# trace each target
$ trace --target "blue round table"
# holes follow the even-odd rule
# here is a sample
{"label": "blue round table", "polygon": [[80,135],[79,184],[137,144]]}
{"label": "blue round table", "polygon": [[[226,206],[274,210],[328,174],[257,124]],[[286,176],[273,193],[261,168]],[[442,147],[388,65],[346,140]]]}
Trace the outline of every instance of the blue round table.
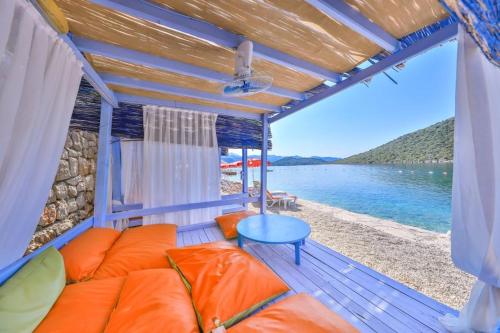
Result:
{"label": "blue round table", "polygon": [[238,243],[239,247],[243,247],[243,241],[246,239],[261,243],[270,244],[294,244],[295,248],[295,263],[300,266],[300,245],[304,244],[305,240],[309,235],[311,231],[310,226],[303,221],[295,217],[270,214],[271,215],[263,214],[248,217],[240,221],[237,226],[238,236]]}

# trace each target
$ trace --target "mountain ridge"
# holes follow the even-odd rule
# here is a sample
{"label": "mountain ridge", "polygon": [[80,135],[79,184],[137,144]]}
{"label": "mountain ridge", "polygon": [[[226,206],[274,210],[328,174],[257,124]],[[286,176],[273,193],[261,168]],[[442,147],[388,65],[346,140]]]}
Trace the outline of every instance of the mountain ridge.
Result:
{"label": "mountain ridge", "polygon": [[400,164],[441,163],[448,163],[453,161],[453,146],[454,124],[454,118],[450,118],[419,130],[406,134],[379,146],[362,153],[353,155],[334,162],[341,164]]}

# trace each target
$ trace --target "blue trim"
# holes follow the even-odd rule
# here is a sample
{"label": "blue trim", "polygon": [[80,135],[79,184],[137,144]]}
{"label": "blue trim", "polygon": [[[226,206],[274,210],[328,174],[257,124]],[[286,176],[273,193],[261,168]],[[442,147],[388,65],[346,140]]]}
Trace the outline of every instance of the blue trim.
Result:
{"label": "blue trim", "polygon": [[[248,150],[244,148],[243,150],[242,148],[242,169],[241,173],[242,183],[242,192],[243,194],[248,196],[248,163],[247,165],[248,159]],[[247,203],[244,203],[242,207],[247,208]]]}
{"label": "blue trim", "polygon": [[119,101],[120,102],[143,105],[155,105],[162,106],[185,109],[197,111],[214,113],[249,119],[259,119],[261,114],[242,111],[235,109],[231,109],[219,108],[190,103],[180,102],[153,98],[141,96],[132,95],[117,93],[116,95]]}
{"label": "blue trim", "polygon": [[82,62],[83,66],[84,76],[87,81],[94,87],[105,100],[113,106],[116,107],[118,106],[118,102],[116,97],[114,93],[110,90],[98,74],[89,63],[69,37],[66,35],[59,36],[66,42],[73,51],[76,57]]}
{"label": "blue trim", "polygon": [[[91,2],[123,13],[167,27],[170,29],[216,44],[223,47],[235,49],[245,37],[233,33],[222,29],[210,23],[181,14],[160,5],[156,5],[148,1],[124,0],[91,0]],[[254,42],[254,55],[279,65],[288,67],[297,71],[336,82],[340,79],[339,74],[311,63],[264,45]]]}
{"label": "blue trim", "polygon": [[277,112],[281,112],[281,107],[249,100],[222,96],[221,94],[214,94],[198,90],[186,88],[148,81],[141,80],[128,77],[124,77],[110,74],[102,74],[101,76],[105,83],[133,88],[142,89],[181,96],[185,96],[203,100],[254,108],[268,111]]}
{"label": "blue trim", "polygon": [[269,124],[267,115],[262,115],[262,138],[261,161],[261,169],[260,167],[261,175],[260,202],[261,206],[260,211],[261,215],[266,213],[266,208],[267,198],[266,194],[267,188],[267,174],[268,148],[267,144],[269,131],[268,133]]}
{"label": "blue trim", "polygon": [[88,229],[92,227],[93,223],[93,216],[83,221],[56,238],[45,244],[41,247],[33,252],[23,257],[12,263],[6,267],[0,270],[0,285],[2,284],[18,271],[22,267],[29,261],[41,253],[49,247],[53,246],[58,249]]}
{"label": "blue trim", "polygon": [[308,3],[327,15],[334,20],[339,22],[373,42],[389,52],[395,52],[399,47],[399,41],[379,26],[372,22],[358,11],[342,1],[334,0],[306,0]]}
{"label": "blue trim", "polygon": [[[206,68],[193,65],[152,55],[118,46],[100,41],[91,40],[86,38],[74,36],[73,39],[76,45],[82,52],[86,52],[112,58],[131,63],[150,67],[161,70],[172,72],[179,74],[198,78],[215,82],[223,83],[233,80],[232,76],[225,73],[214,71]],[[305,96],[301,92],[297,92],[282,88],[271,86],[265,93],[297,100],[305,100]]]}
{"label": "blue trim", "polygon": [[339,83],[313,96],[305,101],[293,106],[287,110],[270,118],[270,124],[290,115],[322,100],[326,98],[334,95],[350,87],[375,75],[393,66],[419,54],[439,44],[447,41],[455,37],[457,33],[457,24],[453,23],[438,30],[431,35],[423,39],[418,40],[413,44],[395,53],[384,58],[367,68],[356,73]]}
{"label": "blue trim", "polygon": [[106,220],[110,221],[127,218],[145,216],[168,213],[182,211],[204,208],[217,207],[243,203],[246,202],[253,202],[258,201],[258,198],[248,197],[249,198],[242,197],[240,198],[228,199],[224,199],[206,202],[190,203],[177,205],[140,209],[124,211],[110,214],[106,215]]}
{"label": "blue trim", "polygon": [[122,190],[121,185],[121,153],[120,138],[112,138],[112,145],[111,149],[112,157],[112,199],[118,201],[123,202]]}
{"label": "blue trim", "polygon": [[108,182],[110,170],[111,144],[111,138],[112,116],[113,110],[111,105],[105,101],[101,99],[101,108],[98,143],[98,151],[96,173],[95,195],[94,204],[94,226],[102,227],[105,225],[106,219],[108,200]]}

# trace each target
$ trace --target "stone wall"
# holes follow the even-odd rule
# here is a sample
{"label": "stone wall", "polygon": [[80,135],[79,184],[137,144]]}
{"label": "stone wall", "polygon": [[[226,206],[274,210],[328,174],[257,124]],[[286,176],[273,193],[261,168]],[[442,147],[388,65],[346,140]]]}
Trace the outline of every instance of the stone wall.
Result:
{"label": "stone wall", "polygon": [[95,133],[78,130],[70,130],[67,137],[64,150],[61,158],[58,171],[53,185],[49,193],[49,197],[42,215],[27,251],[30,252],[41,246],[92,215],[93,208],[97,147],[97,134]]}

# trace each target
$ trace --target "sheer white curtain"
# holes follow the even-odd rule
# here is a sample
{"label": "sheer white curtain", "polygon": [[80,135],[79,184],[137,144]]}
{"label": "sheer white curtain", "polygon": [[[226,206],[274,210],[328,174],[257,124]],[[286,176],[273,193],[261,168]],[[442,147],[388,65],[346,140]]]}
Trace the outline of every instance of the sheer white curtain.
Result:
{"label": "sheer white curtain", "polygon": [[143,141],[133,141],[121,140],[120,144],[121,150],[121,171],[122,189],[124,201],[124,204],[135,204],[143,202],[142,194],[143,162],[144,159],[143,154]]}
{"label": "sheer white curtain", "polygon": [[34,232],[56,173],[60,157],[62,153],[82,73],[82,66],[70,49],[57,35],[29,3],[23,0],[0,1],[0,213],[0,268],[22,256]]}
{"label": "sheer white curtain", "polygon": [[500,324],[500,69],[489,63],[475,43],[461,27],[459,33],[457,75],[454,168],[452,205],[452,255],[455,265],[479,278],[473,289],[469,301],[461,312],[459,319],[449,315],[442,319],[442,323],[452,332],[493,332],[496,325]]}
{"label": "sheer white curtain", "polygon": [[[144,166],[143,189],[143,202],[144,208],[148,208],[216,200],[220,198],[219,154],[215,127],[216,119],[216,114],[197,112],[171,108],[152,106],[144,106]],[[194,224],[211,220],[220,213],[220,208],[216,207],[149,216],[144,218],[144,224],[165,223],[174,223],[178,225]]]}

